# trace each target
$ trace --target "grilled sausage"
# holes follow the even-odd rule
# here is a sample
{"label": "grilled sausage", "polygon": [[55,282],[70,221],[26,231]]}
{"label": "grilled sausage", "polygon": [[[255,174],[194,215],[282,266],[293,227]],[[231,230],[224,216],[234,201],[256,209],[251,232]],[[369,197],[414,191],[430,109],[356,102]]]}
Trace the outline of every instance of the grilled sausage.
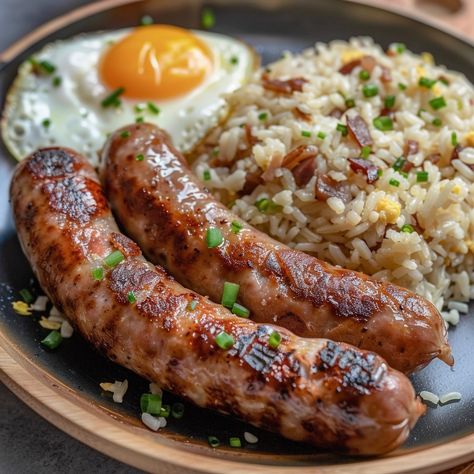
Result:
{"label": "grilled sausage", "polygon": [[[111,136],[102,155],[105,166],[104,179],[106,194],[118,219],[152,262],[162,265],[183,285],[220,303],[224,281],[240,283],[239,302],[251,311],[251,318],[257,322],[274,323],[287,328],[302,337],[320,337],[348,343],[381,354],[393,368],[409,373],[421,368],[437,357],[449,364],[453,363],[442,318],[434,306],[423,298],[407,290],[387,282],[378,281],[360,273],[334,267],[302,252],[291,249],[244,223],[213,198],[192,174],[184,158],[172,145],[166,133],[152,125],[140,124],[127,127]],[[224,238],[223,244],[215,248],[207,248],[205,237],[208,227],[219,228]],[[236,220],[244,226],[238,234],[232,232],[231,223]],[[120,135],[126,129],[130,135],[126,140]],[[136,161],[136,155],[143,155],[144,161]]]}
{"label": "grilled sausage", "polygon": [[[393,449],[402,443],[424,408],[415,395],[409,380],[402,374],[389,368],[380,356],[345,345],[324,340],[302,339],[280,328],[281,344],[272,346],[268,338],[277,327],[257,323],[232,315],[228,310],[181,286],[162,269],[146,261],[135,243],[118,231],[93,169],[83,157],[68,149],[49,148],[37,151],[18,166],[11,185],[11,199],[20,242],[44,291],[90,343],[114,361],[198,405],[234,415],[255,425],[280,433],[290,439],[311,443],[315,446],[352,454],[377,454]],[[224,332],[233,342],[227,350],[219,346],[217,336]],[[105,257],[118,250],[124,257],[123,262],[113,264]],[[96,280],[91,273],[97,267],[105,268],[103,278]],[[130,291],[135,295],[136,303],[129,303]]]}

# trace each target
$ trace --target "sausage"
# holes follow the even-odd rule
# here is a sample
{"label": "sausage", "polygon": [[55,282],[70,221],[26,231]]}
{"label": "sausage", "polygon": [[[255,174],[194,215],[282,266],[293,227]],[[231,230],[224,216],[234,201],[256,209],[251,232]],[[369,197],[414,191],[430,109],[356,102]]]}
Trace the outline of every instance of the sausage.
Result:
{"label": "sausage", "polygon": [[[304,339],[271,325],[257,323],[232,315],[228,310],[181,286],[162,269],[146,261],[135,243],[119,232],[94,171],[86,159],[68,148],[46,148],[36,152],[18,165],[12,181],[10,193],[14,216],[21,245],[43,289],[53,302],[92,345],[119,364],[200,406],[236,416],[252,424],[281,434],[291,439],[311,443],[315,446],[349,454],[379,454],[395,448],[401,444],[424,409],[406,376],[389,368],[380,356],[343,344],[321,339]],[[105,257],[117,249],[125,257],[121,263],[107,267]],[[223,349],[217,343],[217,336],[224,332],[233,339],[229,348]],[[281,344],[272,346],[269,337],[277,329],[281,337]],[[96,280],[91,274],[98,266],[104,269],[103,279]],[[135,295],[136,302],[129,302],[130,291]]]}
{"label": "sausage", "polygon": [[[279,324],[300,336],[326,338],[347,343],[381,354],[393,368],[409,373],[421,368],[437,357],[449,364],[453,362],[444,324],[437,309],[424,298],[393,284],[375,280],[361,273],[334,267],[312,256],[289,248],[243,222],[213,198],[192,174],[184,158],[172,145],[166,133],[150,124],[139,124],[126,127],[111,136],[102,153],[106,194],[119,221],[152,262],[161,264],[183,285],[220,302],[224,281],[240,284],[239,302],[251,311],[251,318],[258,322]],[[205,236],[208,227],[219,228],[224,238],[223,244],[215,248],[207,248]],[[236,220],[244,226],[238,234],[232,232],[231,223]],[[144,155],[144,161],[135,161],[136,154]],[[121,135],[125,129],[131,135],[124,139]]]}

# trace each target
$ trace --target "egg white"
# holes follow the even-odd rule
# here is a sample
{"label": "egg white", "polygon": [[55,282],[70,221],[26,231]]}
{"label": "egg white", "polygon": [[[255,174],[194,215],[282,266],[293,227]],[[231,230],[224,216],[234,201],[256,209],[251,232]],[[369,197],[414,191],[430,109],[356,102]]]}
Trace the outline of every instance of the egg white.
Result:
{"label": "egg white", "polygon": [[[213,33],[198,31],[191,31],[206,43],[212,52],[214,60],[214,68],[202,84],[188,94],[166,101],[150,100],[161,109],[158,115],[148,110],[137,112],[136,105],[145,102],[122,98],[120,107],[104,107],[100,104],[112,91],[101,82],[98,67],[101,56],[111,44],[129,33],[130,28],[116,31],[86,34],[48,44],[33,56],[38,61],[46,60],[57,67],[53,75],[38,75],[34,73],[31,62],[27,61],[20,66],[17,76],[8,94],[2,120],[2,137],[9,151],[20,160],[38,148],[46,146],[66,146],[75,149],[89,158],[96,166],[99,151],[108,135],[121,126],[134,122],[140,117],[165,129],[171,136],[176,147],[184,152],[189,151],[227,112],[223,95],[232,92],[244,84],[257,66],[254,52],[245,44],[233,38]],[[55,86],[53,82],[54,75],[61,77],[61,85]]]}

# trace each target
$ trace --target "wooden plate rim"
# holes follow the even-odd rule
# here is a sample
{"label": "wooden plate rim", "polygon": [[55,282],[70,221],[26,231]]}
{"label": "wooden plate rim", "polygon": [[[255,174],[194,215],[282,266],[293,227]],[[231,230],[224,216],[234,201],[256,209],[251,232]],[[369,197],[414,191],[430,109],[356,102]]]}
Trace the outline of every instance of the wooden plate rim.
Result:
{"label": "wooden plate rim", "polygon": [[[285,474],[362,474],[366,473],[389,474],[427,474],[452,467],[474,459],[474,433],[441,445],[398,456],[344,464],[321,466],[274,466],[224,460],[186,451],[161,444],[157,451],[158,443],[142,435],[142,430],[127,428],[103,411],[80,400],[80,397],[36,366],[22,354],[21,349],[12,344],[0,330],[0,381],[39,414],[64,432],[95,449],[121,461],[150,472],[189,472],[191,465],[193,472],[240,474],[256,473]],[[144,0],[102,0],[73,10],[42,25],[15,42],[0,54],[0,63],[8,63],[34,44],[58,30],[88,16],[122,5],[138,3]],[[367,0],[344,0],[353,3],[362,4],[376,9],[385,10],[428,25],[473,46],[473,40],[422,16],[401,11],[394,7],[383,8],[373,5]],[[166,465],[157,465],[158,460]]]}

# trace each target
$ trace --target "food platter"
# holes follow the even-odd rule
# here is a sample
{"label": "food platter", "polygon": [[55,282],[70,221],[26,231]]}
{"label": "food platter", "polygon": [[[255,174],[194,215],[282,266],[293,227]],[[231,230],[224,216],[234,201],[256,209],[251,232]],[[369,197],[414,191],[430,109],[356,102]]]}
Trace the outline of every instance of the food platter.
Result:
{"label": "food platter", "polygon": [[[258,432],[260,443],[237,450],[231,448],[211,449],[206,444],[211,416],[213,434],[241,433],[246,429],[243,423],[187,406],[188,416],[156,434],[146,430],[139,422],[138,397],[146,382],[101,358],[77,336],[55,353],[44,352],[39,346],[41,328],[29,319],[15,315],[9,304],[18,290],[30,285],[31,271],[20,249],[11,220],[7,195],[9,179],[15,163],[3,149],[0,165],[1,188],[2,192],[0,264],[1,298],[0,328],[2,380],[41,414],[58,426],[84,442],[112,456],[146,470],[164,472],[250,472],[314,472],[316,465],[319,472],[401,472],[434,472],[474,458],[474,381],[469,335],[474,333],[474,321],[467,315],[449,335],[457,363],[453,372],[437,361],[412,379],[417,391],[425,389],[444,393],[456,389],[464,394],[461,402],[430,410],[420,422],[405,447],[383,458],[363,461],[314,453],[309,447],[287,442],[275,436]],[[463,72],[472,80],[474,73],[472,45],[410,19],[369,7],[346,2],[276,2],[257,2],[218,2],[210,4],[217,16],[216,31],[241,38],[253,45],[266,63],[277,58],[284,49],[299,50],[318,40],[324,41],[367,33],[383,45],[401,38],[415,51],[433,51],[438,61]],[[132,2],[115,1],[96,4],[84,8],[34,33],[4,55],[9,62],[2,67],[0,81],[2,100],[20,62],[45,42],[86,31],[133,26],[146,13],[163,22],[189,27],[198,27],[202,5],[195,2],[177,2],[170,6],[163,2],[140,1]],[[98,386],[103,380],[119,380],[128,379],[131,387],[125,403],[119,406],[103,395]]]}

